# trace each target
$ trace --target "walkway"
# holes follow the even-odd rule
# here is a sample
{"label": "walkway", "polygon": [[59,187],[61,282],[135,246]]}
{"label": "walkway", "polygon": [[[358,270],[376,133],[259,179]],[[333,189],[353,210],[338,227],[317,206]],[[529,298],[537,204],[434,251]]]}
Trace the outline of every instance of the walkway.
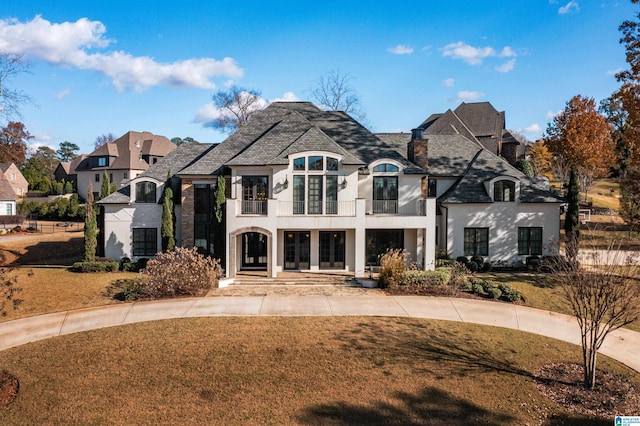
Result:
{"label": "walkway", "polygon": [[[47,338],[95,329],[155,320],[196,317],[243,316],[387,316],[433,319],[473,323],[510,328],[542,335],[580,345],[580,333],[575,318],[566,315],[510,304],[479,300],[414,296],[357,295],[278,295],[235,297],[211,297],[129,303],[47,314],[0,323],[0,350]],[[627,330],[618,330],[608,336],[600,352],[623,363],[640,372],[640,333]]]}

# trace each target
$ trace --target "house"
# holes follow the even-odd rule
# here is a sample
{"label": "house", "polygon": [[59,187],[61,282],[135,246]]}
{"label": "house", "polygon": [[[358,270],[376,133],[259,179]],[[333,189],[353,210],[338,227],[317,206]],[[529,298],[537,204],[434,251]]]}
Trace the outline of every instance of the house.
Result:
{"label": "house", "polygon": [[463,102],[454,110],[448,110],[444,113],[433,114],[429,117],[419,126],[425,136],[449,134],[460,134],[470,140],[478,143],[489,152],[504,158],[512,165],[525,156],[525,145],[516,139],[505,127],[505,111],[499,112],[489,102],[467,103]]}
{"label": "house", "polygon": [[130,131],[113,142],[105,143],[89,154],[78,163],[74,170],[77,177],[77,187],[79,196],[86,200],[88,195],[88,185],[92,185],[94,197],[99,198],[105,170],[109,178],[110,183],[115,184],[119,187],[124,183],[146,170],[152,165],[176,148],[168,138],[147,132],[138,132]]}
{"label": "house", "polygon": [[77,183],[77,176],[76,169],[78,166],[87,156],[86,154],[81,154],[69,162],[59,162],[54,171],[54,176],[56,181],[61,182],[70,182],[73,188],[76,193],[78,188]]}
{"label": "house", "polygon": [[[174,189],[176,241],[183,246],[197,246],[203,253],[223,259],[226,274],[229,278],[244,270],[262,270],[272,277],[283,271],[337,271],[363,276],[388,248],[404,248],[420,269],[434,269],[437,248],[459,255],[483,254],[490,260],[517,260],[546,250],[542,243],[558,241],[560,201],[549,192],[543,181],[528,178],[466,134],[425,135],[419,128],[411,134],[373,134],[344,112],[324,111],[307,102],[274,102],[219,145],[185,143],[132,180],[127,185],[99,202],[104,209],[105,255],[118,259],[124,255],[134,259],[153,256],[161,247],[162,194],[167,184]],[[219,200],[224,195],[224,209]]]}
{"label": "house", "polygon": [[18,168],[14,163],[0,163],[0,174],[3,174],[15,194],[19,197],[25,196],[28,191],[28,181],[24,177],[21,172]]}
{"label": "house", "polygon": [[5,173],[0,173],[0,216],[7,216],[16,215],[16,202],[18,197],[13,188],[11,184],[9,179],[3,174]]}

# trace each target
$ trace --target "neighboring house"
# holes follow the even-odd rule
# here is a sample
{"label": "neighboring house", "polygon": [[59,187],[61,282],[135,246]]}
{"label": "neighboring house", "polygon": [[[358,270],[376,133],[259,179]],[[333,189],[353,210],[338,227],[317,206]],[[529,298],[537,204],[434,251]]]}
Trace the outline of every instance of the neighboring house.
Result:
{"label": "neighboring house", "polygon": [[87,156],[86,154],[81,154],[69,162],[59,162],[54,171],[54,176],[56,181],[61,182],[71,182],[73,188],[77,193],[77,174],[75,170],[78,166]]}
{"label": "neighboring house", "polygon": [[444,113],[433,114],[424,121],[418,128],[422,130],[425,137],[432,135],[450,135],[459,134],[470,140],[478,143],[491,153],[504,158],[512,165],[525,156],[525,145],[517,140],[505,127],[505,113],[497,111],[489,102],[469,103],[462,102],[455,110],[448,110]]}
{"label": "neighboring house", "polygon": [[86,200],[88,195],[88,185],[92,185],[94,197],[99,197],[105,170],[110,182],[116,184],[118,188],[147,169],[176,148],[168,138],[147,132],[138,132],[130,131],[113,142],[107,142],[81,160],[74,170],[77,176],[77,188],[79,196]]}
{"label": "neighboring house", "polygon": [[[161,247],[162,196],[167,175],[171,170],[176,214],[176,242],[185,247],[198,246],[201,252],[223,259],[226,275],[232,277],[242,270],[265,270],[270,277],[282,271],[338,271],[363,276],[388,248],[404,248],[419,268],[434,269],[436,248],[445,249],[455,256],[481,254],[493,261],[524,261],[528,255],[557,253],[560,201],[545,188],[545,182],[528,178],[485,148],[476,140],[459,134],[425,136],[419,129],[412,134],[390,134],[374,135],[345,113],[323,111],[307,102],[275,102],[219,145],[182,145],[162,160],[130,181],[127,186],[98,202],[104,208],[105,255],[118,259],[124,256],[134,259],[153,256]],[[226,197],[223,239],[216,238],[216,192],[218,176],[224,176]]]}
{"label": "neighboring house", "polygon": [[0,173],[0,216],[11,215],[16,215],[16,202],[18,198],[10,182],[3,173]]}
{"label": "neighboring house", "polygon": [[0,173],[3,174],[7,181],[10,185],[15,194],[19,197],[25,196],[28,191],[28,181],[24,177],[21,172],[18,168],[14,163],[0,163]]}

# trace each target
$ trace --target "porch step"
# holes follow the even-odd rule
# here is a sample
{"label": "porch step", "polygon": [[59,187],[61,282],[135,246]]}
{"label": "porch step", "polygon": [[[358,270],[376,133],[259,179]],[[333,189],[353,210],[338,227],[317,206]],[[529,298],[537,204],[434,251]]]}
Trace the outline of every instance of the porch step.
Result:
{"label": "porch step", "polygon": [[271,278],[256,276],[247,276],[239,275],[234,278],[232,286],[236,286],[249,285],[253,286],[258,285],[281,286],[361,286],[352,276],[340,275],[322,275],[312,276],[306,274],[301,276],[293,276],[291,275]]}

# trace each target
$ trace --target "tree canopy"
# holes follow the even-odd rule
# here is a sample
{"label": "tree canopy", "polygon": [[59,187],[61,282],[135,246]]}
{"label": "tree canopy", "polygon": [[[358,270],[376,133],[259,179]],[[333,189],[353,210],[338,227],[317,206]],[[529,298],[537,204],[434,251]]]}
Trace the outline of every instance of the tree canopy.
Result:
{"label": "tree canopy", "polygon": [[361,103],[361,97],[352,86],[353,76],[348,73],[341,73],[338,69],[330,71],[317,79],[315,86],[311,91],[311,97],[318,105],[328,110],[335,111],[343,111],[349,114],[361,122],[367,118]]}
{"label": "tree canopy", "polygon": [[248,89],[234,85],[227,90],[221,90],[217,92],[212,96],[212,100],[217,112],[217,116],[209,123],[209,127],[228,133],[232,133],[245,124],[251,119],[253,115],[265,108],[267,104],[261,97],[261,93],[253,89]]}
{"label": "tree canopy", "polygon": [[108,142],[114,142],[115,138],[112,133],[107,133],[109,134],[103,134],[98,136],[94,142],[94,148],[96,149]]}
{"label": "tree canopy", "polygon": [[15,118],[21,118],[20,106],[24,104],[32,101],[32,99],[22,91],[12,88],[10,84],[11,80],[16,76],[24,72],[28,72],[29,64],[24,61],[22,55],[9,54],[0,52],[0,116],[6,119]]}
{"label": "tree canopy", "polygon": [[68,162],[72,160],[78,156],[77,152],[80,149],[78,145],[74,143],[68,141],[60,142],[60,147],[56,152],[60,161],[64,162]]}
{"label": "tree canopy", "polygon": [[33,138],[33,137],[26,129],[23,123],[19,122],[9,122],[8,125],[0,129],[0,162],[13,163],[19,166],[23,164],[25,160],[27,151],[27,141]]}

